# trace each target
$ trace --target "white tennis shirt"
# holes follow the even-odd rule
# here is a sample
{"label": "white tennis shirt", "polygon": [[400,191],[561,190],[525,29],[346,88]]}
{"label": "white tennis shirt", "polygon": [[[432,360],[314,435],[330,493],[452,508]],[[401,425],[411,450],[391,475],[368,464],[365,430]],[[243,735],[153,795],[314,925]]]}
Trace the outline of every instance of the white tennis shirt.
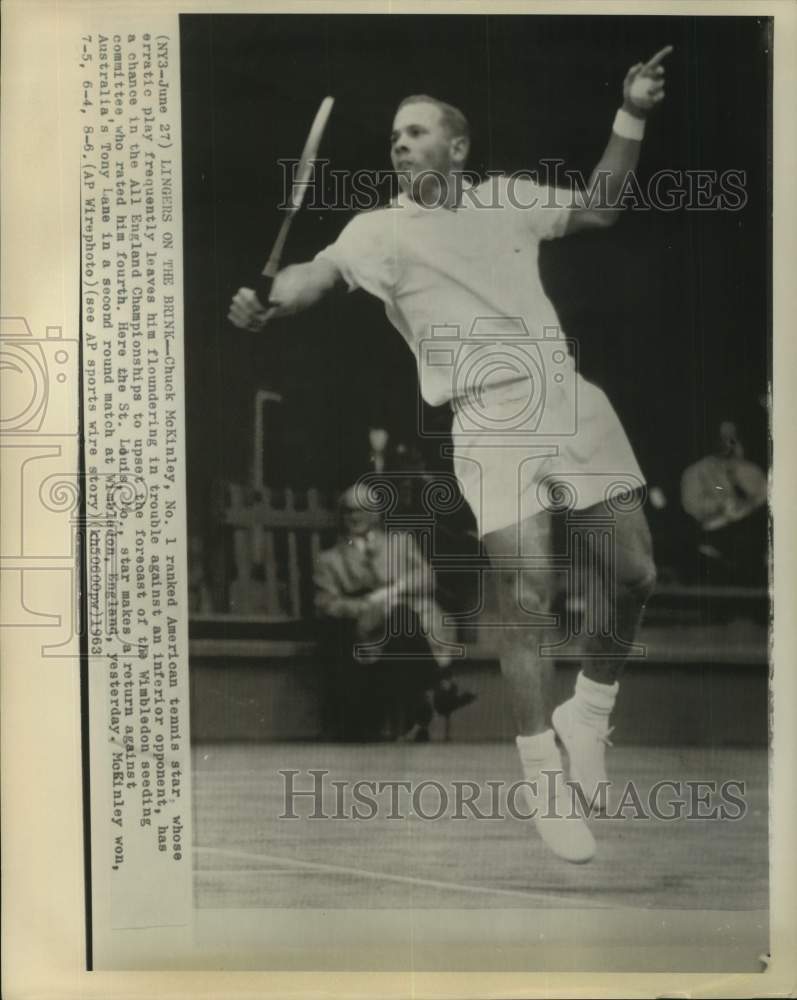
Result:
{"label": "white tennis shirt", "polygon": [[[538,266],[539,242],[563,235],[567,223],[569,194],[537,185],[530,180],[500,176],[463,192],[462,204],[455,209],[422,207],[401,194],[391,206],[354,216],[334,242],[317,256],[334,263],[351,289],[362,288],[383,301],[387,317],[405,339],[417,360],[422,396],[433,405],[524,377],[524,345],[562,337],[556,310],[543,289]],[[539,370],[540,351],[531,349],[529,373]]]}

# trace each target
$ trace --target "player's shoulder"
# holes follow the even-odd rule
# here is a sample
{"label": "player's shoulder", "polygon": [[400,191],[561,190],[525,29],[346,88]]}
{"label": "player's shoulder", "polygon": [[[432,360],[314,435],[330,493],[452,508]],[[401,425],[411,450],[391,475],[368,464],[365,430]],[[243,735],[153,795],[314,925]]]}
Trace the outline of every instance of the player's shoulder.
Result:
{"label": "player's shoulder", "polygon": [[464,189],[463,198],[477,204],[481,207],[506,208],[528,208],[544,202],[546,194],[546,187],[540,183],[537,174],[533,171],[518,171],[513,173],[491,172],[485,179]]}
{"label": "player's shoulder", "polygon": [[523,201],[528,201],[528,196],[532,195],[542,198],[549,189],[549,185],[543,182],[540,177],[538,171],[532,170],[520,170],[501,175],[498,180],[501,191],[508,200],[518,200],[518,193],[521,192],[527,196]]}
{"label": "player's shoulder", "polygon": [[373,237],[382,234],[388,230],[391,224],[391,216],[394,210],[392,205],[384,205],[359,211],[348,220],[343,230],[347,235],[362,238]]}
{"label": "player's shoulder", "polygon": [[508,187],[509,175],[504,172],[490,172],[476,187],[477,191],[483,193],[505,193]]}
{"label": "player's shoulder", "polygon": [[397,207],[393,201],[387,204],[381,204],[376,206],[358,210],[351,220],[364,225],[371,225],[383,223]]}

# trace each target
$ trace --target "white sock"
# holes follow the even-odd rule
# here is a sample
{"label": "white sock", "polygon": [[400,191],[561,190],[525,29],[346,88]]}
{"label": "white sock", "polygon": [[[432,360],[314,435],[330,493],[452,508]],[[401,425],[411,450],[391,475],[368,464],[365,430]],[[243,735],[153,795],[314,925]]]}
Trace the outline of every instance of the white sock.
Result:
{"label": "white sock", "polygon": [[537,780],[543,765],[552,769],[561,768],[561,759],[552,728],[532,736],[516,736],[516,742],[525,778],[529,781]]}
{"label": "white sock", "polygon": [[612,685],[598,683],[585,676],[584,672],[579,672],[577,679],[574,694],[574,705],[580,716],[586,720],[599,722],[605,725],[614,706],[619,687],[619,683],[615,681]]}

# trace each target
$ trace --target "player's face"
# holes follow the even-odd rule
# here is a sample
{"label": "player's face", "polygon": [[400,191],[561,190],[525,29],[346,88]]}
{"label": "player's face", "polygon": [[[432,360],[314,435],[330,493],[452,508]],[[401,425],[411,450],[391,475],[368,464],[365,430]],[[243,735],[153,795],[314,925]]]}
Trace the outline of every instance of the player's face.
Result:
{"label": "player's face", "polygon": [[434,104],[418,103],[401,107],[394,120],[391,136],[391,158],[394,169],[398,172],[401,185],[406,190],[419,174],[432,171],[447,175],[452,167],[452,139],[442,120],[442,113]]}

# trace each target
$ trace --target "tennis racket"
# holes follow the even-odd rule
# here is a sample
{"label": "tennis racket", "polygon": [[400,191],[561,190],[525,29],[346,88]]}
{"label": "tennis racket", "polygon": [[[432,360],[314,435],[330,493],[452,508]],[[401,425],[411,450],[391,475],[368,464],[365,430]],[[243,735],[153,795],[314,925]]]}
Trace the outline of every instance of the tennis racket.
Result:
{"label": "tennis racket", "polygon": [[288,207],[267,261],[256,283],[256,294],[262,305],[268,306],[271,287],[278,271],[287,238],[292,222],[302,203],[318,154],[319,147],[334,103],[334,98],[328,95],[322,101],[317,111],[308,135],[296,170]]}

